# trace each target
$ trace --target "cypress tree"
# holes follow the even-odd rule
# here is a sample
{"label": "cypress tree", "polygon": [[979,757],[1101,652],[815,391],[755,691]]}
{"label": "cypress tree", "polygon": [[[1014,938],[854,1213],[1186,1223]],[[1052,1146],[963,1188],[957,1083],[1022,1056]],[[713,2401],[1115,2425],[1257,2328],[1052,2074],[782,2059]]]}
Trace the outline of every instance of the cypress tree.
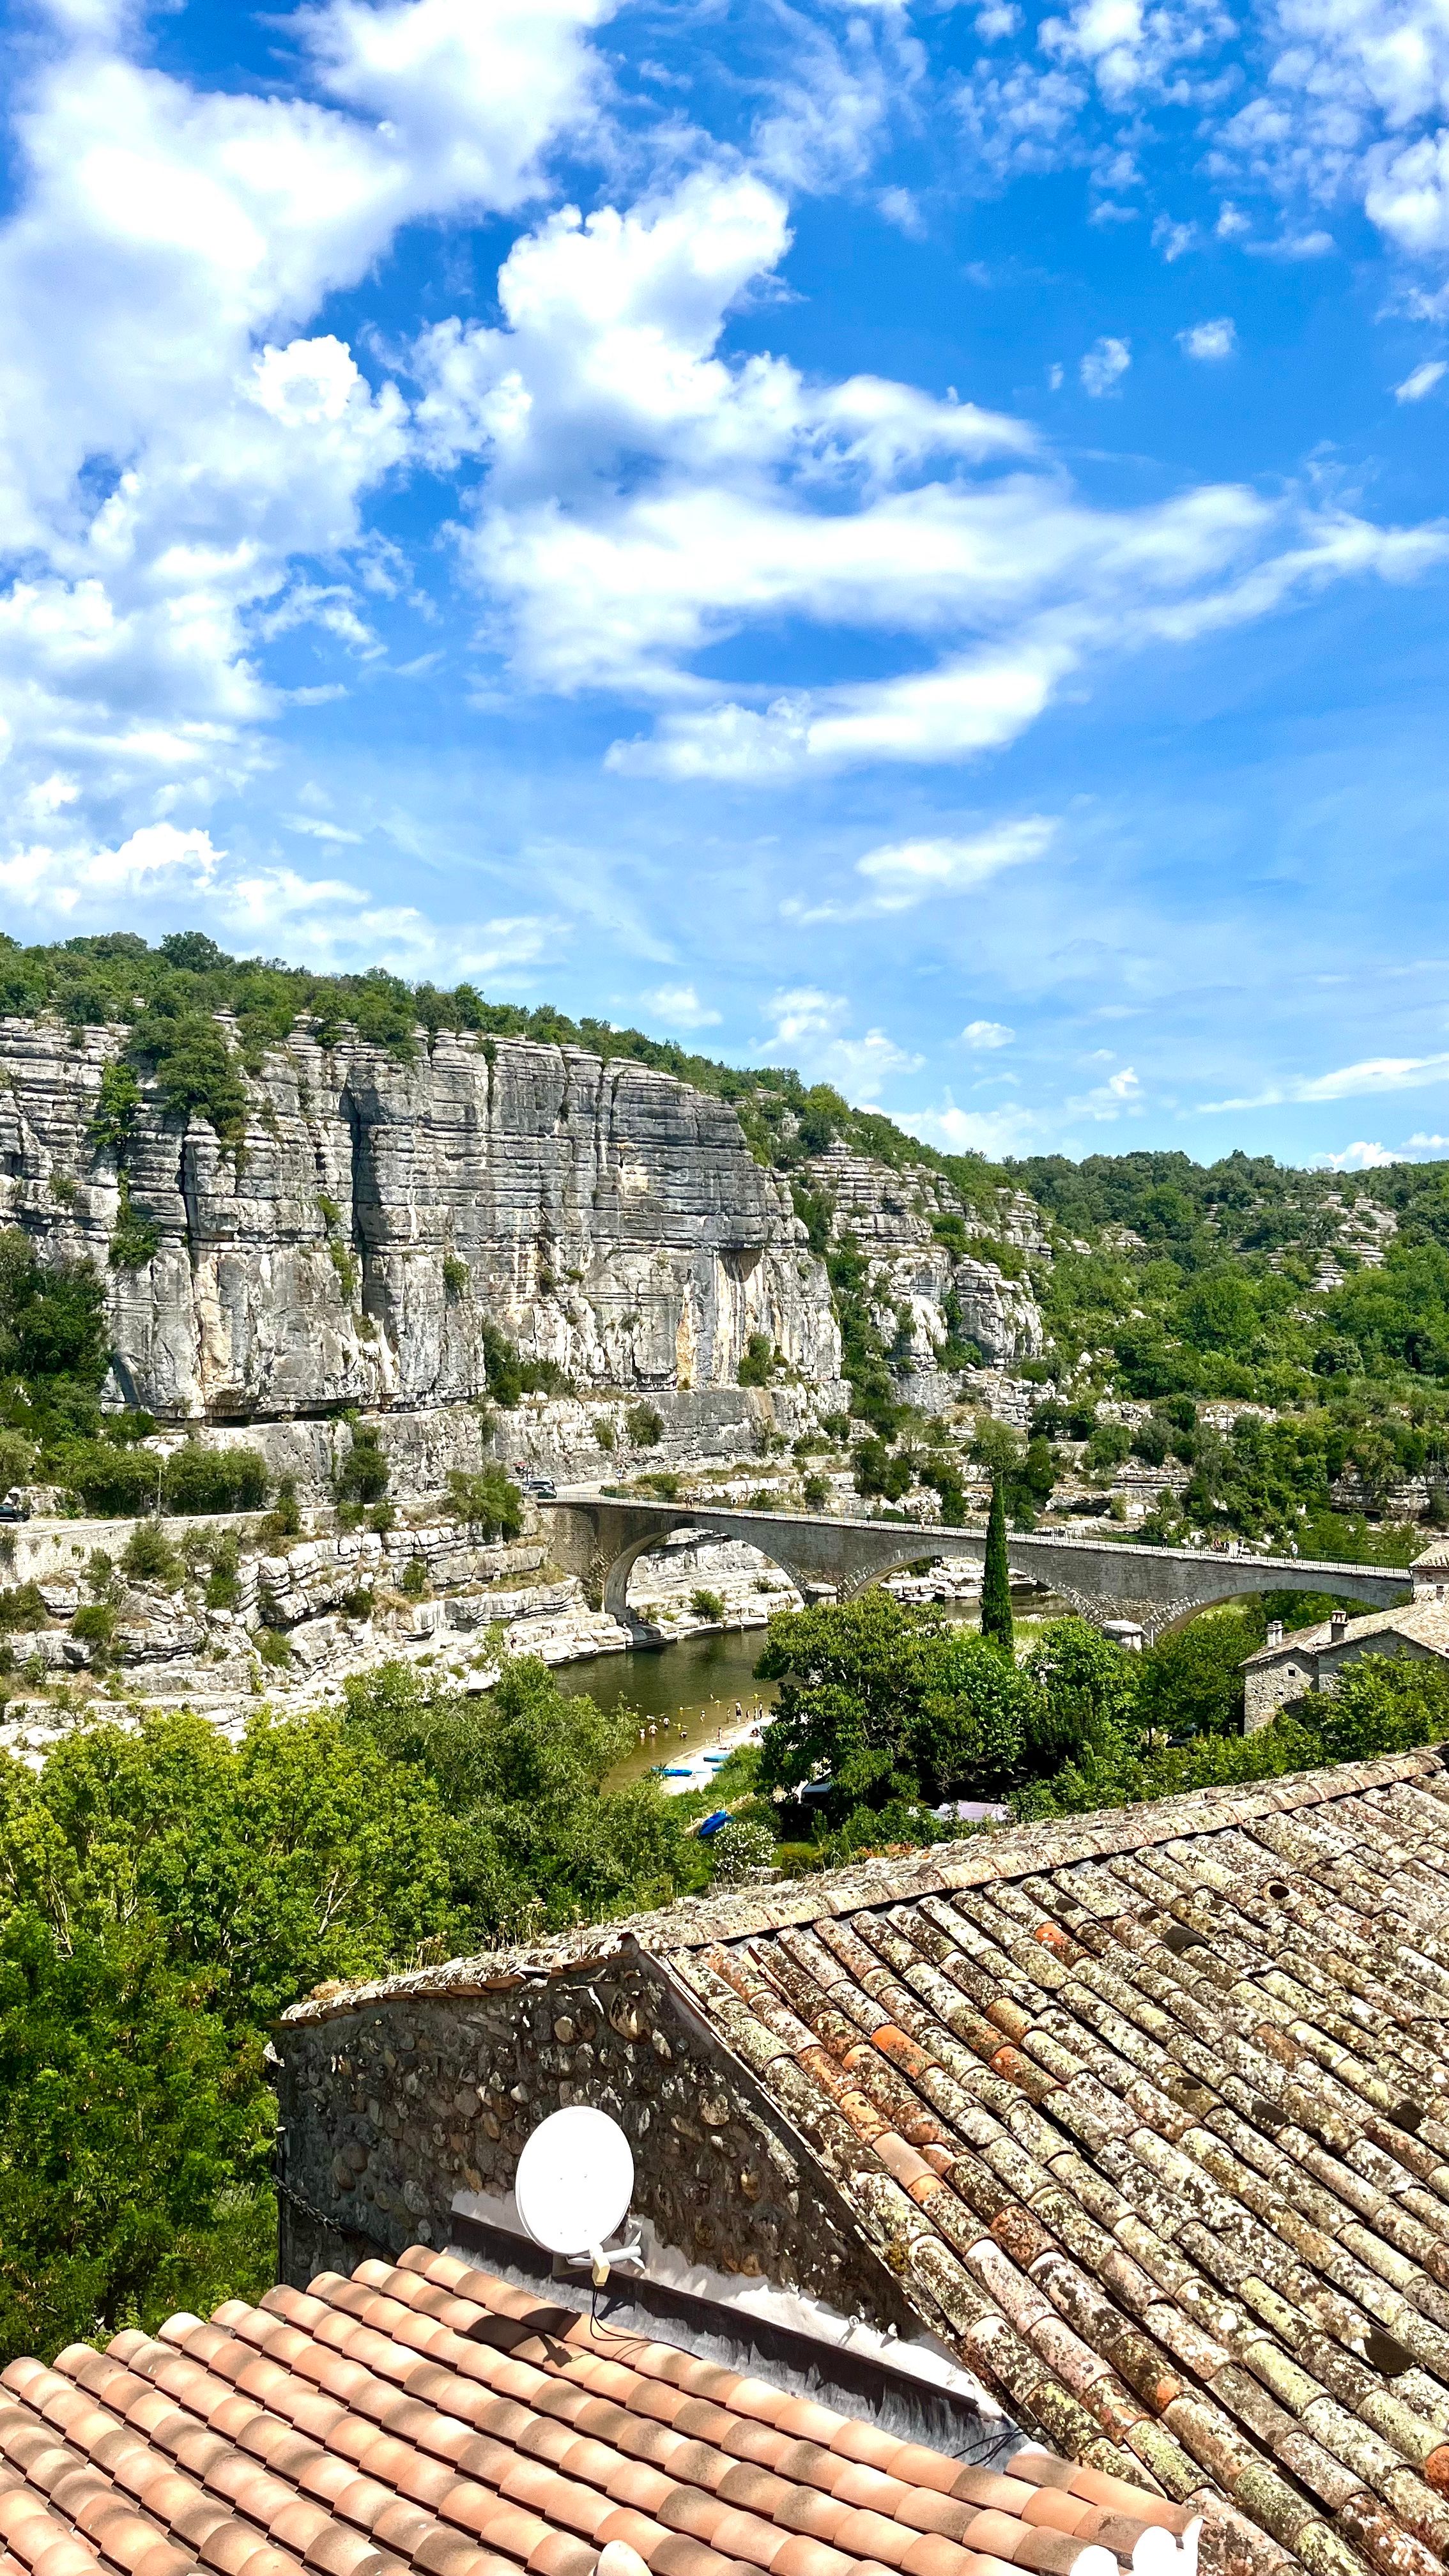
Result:
{"label": "cypress tree", "polygon": [[995,1642],[1006,1656],[1014,1657],[1014,1637],[1009,1578],[1005,1505],[1002,1479],[998,1473],[993,1482],[985,1552],[980,1620],[982,1636]]}

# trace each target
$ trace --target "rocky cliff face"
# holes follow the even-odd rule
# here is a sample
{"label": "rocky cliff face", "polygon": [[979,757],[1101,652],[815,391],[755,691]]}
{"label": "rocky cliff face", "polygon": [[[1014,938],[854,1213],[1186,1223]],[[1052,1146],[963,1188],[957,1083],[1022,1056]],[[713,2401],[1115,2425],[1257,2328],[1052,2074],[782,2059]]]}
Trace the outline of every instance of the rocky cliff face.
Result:
{"label": "rocky cliff face", "polygon": [[123,1156],[132,1216],[156,1230],[154,1254],[136,1270],[111,1266],[123,1182],[114,1154],[89,1139],[103,1068],[123,1047],[126,1033],[0,1022],[0,1213],[59,1251],[88,1255],[110,1278],[118,1393],[169,1420],[282,1421],[334,1408],[429,1410],[484,1392],[483,1325],[492,1323],[535,1359],[552,1359],[585,1387],[703,1391],[733,1387],[750,1334],[766,1333],[790,1369],[816,1384],[836,1380],[840,1347],[823,1266],[811,1253],[784,1186],[752,1161],[731,1108],[658,1072],[570,1049],[445,1035],[408,1068],[354,1038],[325,1049],[298,1032],[249,1085],[250,1113],[241,1151],[225,1149],[203,1118],[169,1119],[149,1084]]}
{"label": "rocky cliff face", "polygon": [[[952,1293],[960,1307],[960,1334],[976,1342],[990,1371],[1040,1355],[1045,1342],[1042,1318],[1028,1280],[1008,1276],[997,1262],[961,1251],[936,1231],[939,1222],[955,1233],[977,1231],[952,1190],[924,1165],[901,1172],[837,1146],[810,1164],[811,1186],[827,1193],[832,1205],[831,1236],[836,1243],[852,1238],[865,1258],[876,1323],[899,1369],[914,1382],[936,1375],[935,1354],[950,1332],[944,1302]],[[991,1234],[1000,1243],[1049,1262],[1051,1255],[1037,1207],[1022,1194],[1014,1194],[992,1220]],[[930,1402],[929,1393],[911,1384],[912,1400]]]}

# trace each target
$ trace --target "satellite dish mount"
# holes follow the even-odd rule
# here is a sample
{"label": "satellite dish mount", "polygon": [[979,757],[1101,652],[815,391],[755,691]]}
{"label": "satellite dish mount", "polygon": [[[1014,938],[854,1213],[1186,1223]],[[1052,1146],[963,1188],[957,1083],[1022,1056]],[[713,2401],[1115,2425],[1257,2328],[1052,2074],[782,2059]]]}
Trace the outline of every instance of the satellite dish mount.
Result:
{"label": "satellite dish mount", "polygon": [[596,2289],[604,2286],[614,2263],[643,2261],[638,2237],[623,2245],[608,2243],[627,2217],[634,2184],[634,2165],[630,2144],[621,2127],[605,2113],[586,2105],[570,2105],[547,2118],[526,2142],[516,2170],[514,2190],[520,2217],[529,2237],[571,2267],[588,2262]]}

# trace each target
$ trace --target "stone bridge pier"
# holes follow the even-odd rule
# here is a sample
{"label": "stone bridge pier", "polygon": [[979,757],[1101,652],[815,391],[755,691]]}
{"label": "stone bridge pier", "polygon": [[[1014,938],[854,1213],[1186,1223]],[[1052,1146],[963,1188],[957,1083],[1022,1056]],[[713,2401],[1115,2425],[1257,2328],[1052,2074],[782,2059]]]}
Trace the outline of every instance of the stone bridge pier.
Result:
{"label": "stone bridge pier", "polygon": [[[554,1561],[581,1579],[592,1603],[626,1624],[629,1577],[635,1560],[685,1529],[753,1546],[788,1575],[801,1592],[832,1586],[841,1600],[922,1557],[983,1563],[986,1530],[976,1530],[570,1494],[539,1505]],[[1270,1589],[1344,1594],[1378,1608],[1392,1607],[1411,1587],[1407,1570],[1325,1561],[1149,1547],[1091,1537],[1037,1532],[1010,1536],[1009,1558],[1013,1579],[1045,1586],[1091,1617],[1127,1617],[1140,1622],[1149,1641],[1197,1610]]]}

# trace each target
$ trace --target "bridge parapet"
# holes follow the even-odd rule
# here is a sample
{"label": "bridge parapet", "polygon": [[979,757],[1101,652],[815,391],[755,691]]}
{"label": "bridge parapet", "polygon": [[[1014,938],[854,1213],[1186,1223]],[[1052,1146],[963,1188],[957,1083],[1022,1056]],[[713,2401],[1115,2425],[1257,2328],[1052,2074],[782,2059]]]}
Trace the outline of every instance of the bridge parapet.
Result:
{"label": "bridge parapet", "polygon": [[[982,1564],[985,1551],[985,1528],[974,1530],[585,1495],[567,1495],[539,1506],[549,1517],[551,1553],[564,1569],[579,1576],[595,1605],[626,1622],[628,1581],[634,1562],[682,1528],[751,1545],[787,1573],[799,1589],[833,1585],[842,1599],[923,1556]],[[1411,1584],[1408,1570],[1291,1557],[1231,1556],[1223,1552],[1160,1548],[1047,1532],[1012,1534],[1008,1560],[1017,1579],[1044,1585],[1087,1612],[1133,1616],[1151,1639],[1192,1611],[1267,1590],[1328,1591],[1386,1609],[1403,1597]]]}

